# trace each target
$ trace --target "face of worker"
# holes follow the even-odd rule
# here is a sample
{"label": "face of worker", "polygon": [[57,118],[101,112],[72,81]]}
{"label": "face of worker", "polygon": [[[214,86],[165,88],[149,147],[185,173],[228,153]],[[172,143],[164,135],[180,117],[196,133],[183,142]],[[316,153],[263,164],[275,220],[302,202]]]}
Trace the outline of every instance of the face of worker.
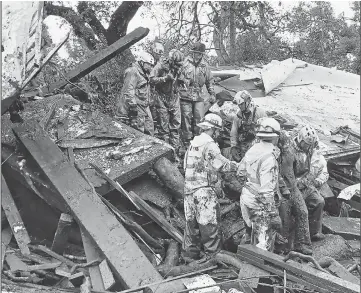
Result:
{"label": "face of worker", "polygon": [[303,141],[299,142],[298,146],[302,151],[306,153],[309,152],[309,151],[311,147],[311,145],[302,140]]}
{"label": "face of worker", "polygon": [[145,62],[143,64],[143,68],[146,73],[150,73],[151,69],[152,71],[153,66],[152,64]]}
{"label": "face of worker", "polygon": [[193,52],[192,55],[193,60],[195,63],[199,63],[202,59],[203,58],[203,54],[198,52]]}
{"label": "face of worker", "polygon": [[238,105],[242,113],[246,113],[250,112],[250,103],[249,101],[246,101],[242,102],[242,103]]}

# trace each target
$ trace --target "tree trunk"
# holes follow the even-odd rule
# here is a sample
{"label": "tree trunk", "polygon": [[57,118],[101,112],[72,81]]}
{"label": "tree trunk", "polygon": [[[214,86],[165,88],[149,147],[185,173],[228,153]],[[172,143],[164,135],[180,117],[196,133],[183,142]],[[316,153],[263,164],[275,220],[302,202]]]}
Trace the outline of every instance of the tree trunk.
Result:
{"label": "tree trunk", "polygon": [[230,7],[229,25],[230,41],[230,50],[229,48],[230,53],[230,57],[232,64],[235,64],[236,60],[236,36],[235,17],[235,10],[234,12],[235,7],[235,3],[233,2],[231,2]]}

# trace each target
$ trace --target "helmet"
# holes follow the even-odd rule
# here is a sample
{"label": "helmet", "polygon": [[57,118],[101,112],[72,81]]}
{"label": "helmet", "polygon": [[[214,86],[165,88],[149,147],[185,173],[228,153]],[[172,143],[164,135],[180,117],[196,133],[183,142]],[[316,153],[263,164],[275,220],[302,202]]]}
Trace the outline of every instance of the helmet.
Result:
{"label": "helmet", "polygon": [[200,42],[195,42],[190,51],[193,52],[201,53],[204,54],[205,52],[205,48],[206,50],[205,44],[204,44]]}
{"label": "helmet", "polygon": [[239,105],[243,103],[244,102],[250,101],[252,100],[252,96],[251,95],[248,91],[244,90],[237,92],[233,100],[233,103]]}
{"label": "helmet", "polygon": [[159,55],[163,55],[164,53],[164,47],[161,43],[157,42],[155,42],[152,47],[153,54],[154,53]]}
{"label": "helmet", "polygon": [[183,53],[178,50],[174,49],[169,52],[169,58],[173,63],[177,64],[181,64],[183,62],[184,58]]}
{"label": "helmet", "polygon": [[279,122],[273,118],[267,117],[266,117],[259,119],[257,122],[259,125],[256,135],[256,136],[261,138],[264,137],[278,137],[280,133],[280,129],[281,130]]}
{"label": "helmet", "polygon": [[204,130],[212,128],[222,129],[222,125],[223,123],[222,119],[219,115],[212,113],[206,115],[205,116],[200,123],[197,124],[197,126]]}
{"label": "helmet", "polygon": [[317,134],[314,128],[308,125],[306,125],[299,130],[297,137],[298,142],[301,142],[302,140],[306,143],[310,145],[315,145],[318,141],[319,139]]}
{"label": "helmet", "polygon": [[143,51],[141,51],[136,58],[136,59],[139,63],[140,61],[151,64],[152,65],[156,64],[155,63],[155,61],[152,55],[147,52]]}

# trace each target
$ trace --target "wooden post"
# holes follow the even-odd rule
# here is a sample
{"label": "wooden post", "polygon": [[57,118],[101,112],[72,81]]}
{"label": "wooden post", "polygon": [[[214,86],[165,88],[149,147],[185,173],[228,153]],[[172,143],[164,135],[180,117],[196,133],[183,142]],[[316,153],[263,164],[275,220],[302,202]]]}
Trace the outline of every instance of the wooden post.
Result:
{"label": "wooden post", "polygon": [[22,220],[19,212],[13,199],[9,189],[3,175],[1,175],[1,184],[2,206],[3,208],[11,228],[14,236],[21,251],[25,255],[29,255],[30,253],[28,245],[31,241],[24,224]]}
{"label": "wooden post", "polygon": [[73,222],[73,218],[72,216],[68,214],[62,213],[59,220],[57,229],[54,238],[51,249],[52,250],[57,253],[61,255],[63,254],[66,245],[68,240],[69,234],[71,230],[71,226]]}

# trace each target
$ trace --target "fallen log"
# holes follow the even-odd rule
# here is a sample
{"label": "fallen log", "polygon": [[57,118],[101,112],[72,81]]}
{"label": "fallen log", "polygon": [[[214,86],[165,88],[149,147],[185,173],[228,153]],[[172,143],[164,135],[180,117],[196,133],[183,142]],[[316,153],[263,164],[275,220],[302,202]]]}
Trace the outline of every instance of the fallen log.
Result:
{"label": "fallen log", "polygon": [[184,178],[178,169],[176,165],[172,164],[167,158],[163,157],[154,162],[153,168],[155,172],[164,184],[172,193],[177,201],[183,201],[184,187]]}
{"label": "fallen log", "polygon": [[167,253],[166,251],[166,256],[164,261],[164,265],[167,266],[174,266],[178,265],[179,257],[179,243],[173,240],[171,240],[168,246]]}
{"label": "fallen log", "polygon": [[167,276],[167,277],[171,276],[173,277],[193,272],[205,269],[208,269],[212,267],[215,268],[216,260],[215,262],[214,258],[203,263],[199,263],[199,264],[195,262],[188,265],[171,266],[167,266],[161,265],[156,268],[163,277]]}

